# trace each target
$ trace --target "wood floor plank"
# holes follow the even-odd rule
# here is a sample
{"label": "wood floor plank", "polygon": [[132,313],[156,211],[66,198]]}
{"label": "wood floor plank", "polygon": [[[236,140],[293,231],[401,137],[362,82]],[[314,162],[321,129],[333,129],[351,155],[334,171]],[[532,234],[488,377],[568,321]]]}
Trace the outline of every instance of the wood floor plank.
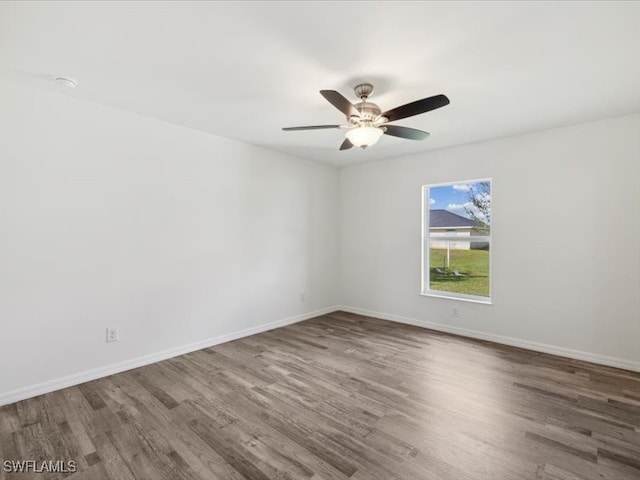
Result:
{"label": "wood floor plank", "polygon": [[104,479],[275,480],[640,480],[640,374],[342,312],[326,315],[0,408],[0,460],[76,461],[77,473],[0,473],[0,479]]}

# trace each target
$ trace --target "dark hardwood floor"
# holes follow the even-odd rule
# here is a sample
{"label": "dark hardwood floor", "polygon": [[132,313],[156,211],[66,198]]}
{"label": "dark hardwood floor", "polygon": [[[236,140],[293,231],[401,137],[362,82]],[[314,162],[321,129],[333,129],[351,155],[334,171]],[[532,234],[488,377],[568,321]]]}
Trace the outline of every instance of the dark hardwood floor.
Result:
{"label": "dark hardwood floor", "polygon": [[[586,479],[640,479],[640,374],[483,342],[341,312],[331,314],[0,408],[0,479],[46,478],[93,479],[257,479],[449,480]],[[6,473],[6,460],[76,461],[77,473]]]}

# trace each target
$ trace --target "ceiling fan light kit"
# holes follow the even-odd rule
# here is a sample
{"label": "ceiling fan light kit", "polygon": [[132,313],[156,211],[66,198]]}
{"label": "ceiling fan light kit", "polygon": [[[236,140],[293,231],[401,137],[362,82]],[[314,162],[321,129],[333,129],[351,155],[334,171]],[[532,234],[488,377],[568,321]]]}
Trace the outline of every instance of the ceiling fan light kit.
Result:
{"label": "ceiling fan light kit", "polygon": [[340,145],[340,150],[346,150],[356,146],[364,149],[375,144],[383,134],[413,140],[423,140],[429,136],[428,132],[401,126],[389,125],[390,122],[427,112],[448,105],[451,101],[444,95],[438,95],[422,99],[384,112],[376,104],[366,101],[373,90],[373,85],[366,83],[355,86],[354,91],[361,101],[354,105],[337,91],[333,90],[321,90],[320,94],[335,107],[346,115],[347,125],[324,125],[282,128],[287,131],[322,129],[347,129],[344,142]]}
{"label": "ceiling fan light kit", "polygon": [[352,145],[363,149],[367,147],[375,144],[384,133],[380,127],[366,126],[360,126],[347,130],[345,135]]}

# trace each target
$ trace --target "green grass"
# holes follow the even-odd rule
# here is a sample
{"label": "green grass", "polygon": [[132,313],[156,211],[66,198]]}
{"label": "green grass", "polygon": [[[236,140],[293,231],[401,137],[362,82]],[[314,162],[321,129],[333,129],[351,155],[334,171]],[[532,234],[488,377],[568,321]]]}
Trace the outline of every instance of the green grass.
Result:
{"label": "green grass", "polygon": [[[489,251],[483,250],[450,250],[450,266],[446,269],[446,259],[447,253],[446,249],[430,249],[430,290],[460,293],[488,297],[490,293],[489,276]],[[453,275],[455,269],[465,277],[457,277]],[[443,274],[437,272],[436,268],[448,272]]]}

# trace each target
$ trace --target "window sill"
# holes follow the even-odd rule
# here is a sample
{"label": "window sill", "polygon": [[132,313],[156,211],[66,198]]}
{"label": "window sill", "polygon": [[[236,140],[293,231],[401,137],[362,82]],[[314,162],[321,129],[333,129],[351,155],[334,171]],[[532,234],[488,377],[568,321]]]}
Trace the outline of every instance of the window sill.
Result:
{"label": "window sill", "polygon": [[491,298],[482,297],[464,296],[457,294],[449,293],[447,292],[429,291],[419,293],[422,296],[431,297],[462,301],[467,302],[476,303],[488,305],[493,305],[493,302]]}

